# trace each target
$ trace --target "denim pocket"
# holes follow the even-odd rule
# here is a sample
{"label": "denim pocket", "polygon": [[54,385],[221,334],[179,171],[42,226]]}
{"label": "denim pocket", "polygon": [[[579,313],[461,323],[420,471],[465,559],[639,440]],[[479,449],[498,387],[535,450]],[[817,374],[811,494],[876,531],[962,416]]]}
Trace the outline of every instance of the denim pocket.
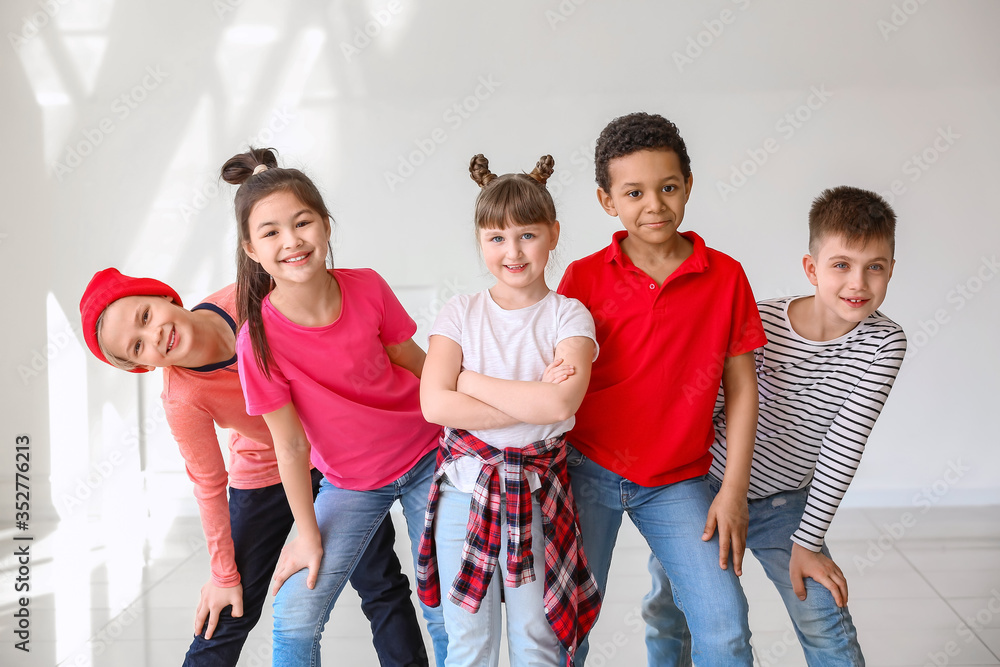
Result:
{"label": "denim pocket", "polygon": [[570,445],[566,445],[566,458],[567,466],[571,468],[582,465],[586,459],[585,455],[584,455],[576,449]]}

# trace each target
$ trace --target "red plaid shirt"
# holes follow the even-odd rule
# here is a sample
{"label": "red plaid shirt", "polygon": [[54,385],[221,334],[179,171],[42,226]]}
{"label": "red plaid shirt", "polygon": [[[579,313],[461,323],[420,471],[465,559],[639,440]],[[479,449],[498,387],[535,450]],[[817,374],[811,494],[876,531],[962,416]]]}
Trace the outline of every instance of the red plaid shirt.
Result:
{"label": "red plaid shirt", "polygon": [[543,518],[545,580],[543,602],[550,625],[572,661],[577,644],[594,625],[601,605],[600,593],[580,545],[580,531],[566,464],[566,453],[563,436],[533,443],[525,448],[496,449],[464,430],[445,429],[438,452],[436,473],[431,488],[419,550],[416,576],[419,600],[434,608],[442,602],[436,561],[433,526],[444,468],[460,456],[473,456],[483,463],[470,506],[469,526],[459,572],[449,591],[449,600],[475,614],[488,588],[498,561],[502,528],[500,506],[502,496],[498,465],[505,464],[507,528],[507,558],[505,584],[512,587],[535,580],[531,533],[532,513],[531,493],[524,472],[538,473],[541,483],[539,500]]}

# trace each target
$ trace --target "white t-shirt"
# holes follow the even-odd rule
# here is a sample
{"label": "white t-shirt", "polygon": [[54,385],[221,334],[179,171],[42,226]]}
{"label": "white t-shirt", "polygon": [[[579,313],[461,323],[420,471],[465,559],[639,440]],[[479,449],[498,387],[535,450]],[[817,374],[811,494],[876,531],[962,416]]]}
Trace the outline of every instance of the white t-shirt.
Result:
{"label": "white t-shirt", "polygon": [[[582,303],[551,291],[538,302],[528,307],[514,310],[504,310],[494,302],[488,290],[474,294],[454,296],[440,311],[429,335],[442,335],[461,345],[463,356],[463,370],[469,370],[494,378],[522,381],[540,381],[547,365],[553,361],[557,344],[568,338],[580,336],[589,338],[597,344],[593,317]],[[469,431],[476,437],[496,448],[523,447],[537,441],[557,436],[570,430],[575,423],[575,416],[549,426],[521,423],[507,427]],[[472,492],[480,470],[480,464],[473,457],[461,457],[446,472],[450,482],[463,492]],[[528,479],[531,489],[537,488],[537,480]]]}

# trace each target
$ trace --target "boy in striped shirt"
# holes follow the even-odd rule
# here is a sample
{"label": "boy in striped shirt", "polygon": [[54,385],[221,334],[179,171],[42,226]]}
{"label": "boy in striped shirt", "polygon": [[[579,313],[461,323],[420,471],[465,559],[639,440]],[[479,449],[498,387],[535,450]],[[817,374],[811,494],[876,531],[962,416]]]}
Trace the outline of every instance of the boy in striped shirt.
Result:
{"label": "boy in striped shirt", "polygon": [[[858,466],[869,434],[889,393],[904,356],[907,341],[901,327],[877,310],[885,297],[893,266],[895,214],[878,194],[845,185],[823,192],[813,203],[809,216],[809,253],[803,257],[804,272],[816,290],[814,295],[766,300],[758,303],[768,343],[754,352],[759,392],[759,415],[749,488],[749,525],[746,543],[782,596],[809,665],[865,665],[847,606],[847,580],[824,544],[825,534]],[[648,562],[654,585],[643,604],[649,665],[690,665],[690,641],[682,615],[673,602],[669,581],[656,560]],[[717,489],[726,464],[726,420],[720,391],[716,412],[711,476]]]}

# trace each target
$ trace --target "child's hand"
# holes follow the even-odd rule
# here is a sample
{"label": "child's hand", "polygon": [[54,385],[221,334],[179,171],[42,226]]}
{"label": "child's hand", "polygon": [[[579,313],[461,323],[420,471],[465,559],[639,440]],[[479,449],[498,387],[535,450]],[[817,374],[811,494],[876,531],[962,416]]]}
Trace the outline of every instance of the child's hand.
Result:
{"label": "child's hand", "polygon": [[322,544],[318,541],[307,540],[299,535],[283,548],[273,577],[275,584],[272,590],[272,594],[276,594],[284,582],[291,576],[300,570],[308,568],[306,584],[309,589],[314,589],[323,552]]}
{"label": "child's hand", "polygon": [[541,381],[555,384],[559,384],[575,373],[575,367],[567,364],[563,364],[563,358],[556,358],[547,366],[543,374]]}
{"label": "child's hand", "polygon": [[813,552],[793,542],[789,568],[789,574],[793,589],[800,600],[805,600],[807,595],[804,579],[808,577],[827,588],[833,596],[838,607],[843,607],[847,605],[848,591],[846,578],[837,564],[821,552]]}
{"label": "child's hand", "polygon": [[724,486],[716,496],[709,510],[702,540],[707,541],[711,539],[717,527],[719,532],[719,564],[721,569],[727,569],[730,549],[732,549],[734,571],[737,576],[742,576],[742,562],[745,549],[748,520],[748,509],[745,494],[729,493]]}
{"label": "child's hand", "polygon": [[221,611],[228,606],[232,605],[231,616],[236,617],[243,617],[243,589],[241,584],[231,587],[220,587],[210,581],[202,587],[200,599],[196,612],[194,631],[196,636],[204,630],[204,638],[210,641],[217,626]]}

